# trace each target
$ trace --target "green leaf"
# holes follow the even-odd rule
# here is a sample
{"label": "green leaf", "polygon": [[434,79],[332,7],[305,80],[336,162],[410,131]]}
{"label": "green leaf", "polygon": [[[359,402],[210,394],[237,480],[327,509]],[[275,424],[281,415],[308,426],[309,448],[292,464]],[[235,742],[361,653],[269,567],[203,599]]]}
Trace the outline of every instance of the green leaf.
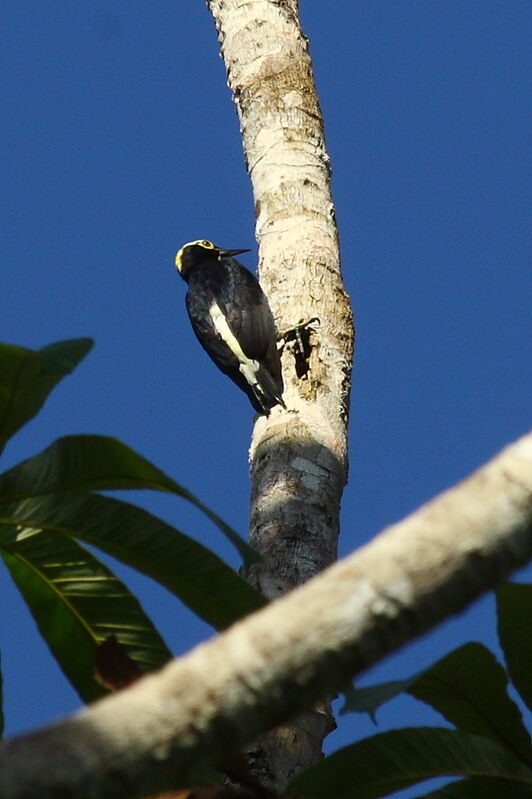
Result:
{"label": "green leaf", "polygon": [[415,799],[532,799],[532,786],[519,783],[519,795],[516,797],[516,785],[514,781],[505,780],[497,778],[480,777],[457,781],[422,796],[417,795]]}
{"label": "green leaf", "polygon": [[0,524],[0,547],[4,561],[13,579],[29,607],[41,633],[65,675],[84,701],[91,701],[106,693],[94,678],[96,646],[114,634],[143,672],[152,670],[171,660],[171,654],[136,599],[111,571],[76,542],[60,535],[47,533],[28,527]]}
{"label": "green leaf", "polygon": [[77,435],[60,438],[41,453],[19,464],[0,476],[0,502],[45,494],[73,491],[87,491],[129,489],[151,489],[175,494],[187,500],[200,510],[215,524],[237,549],[245,562],[251,563],[259,559],[259,555],[227,524],[193,495],[124,443],[110,437],[93,435]]}
{"label": "green leaf", "polygon": [[420,675],[407,689],[408,693],[431,706],[459,729],[490,738],[505,747],[532,767],[532,750],[529,733],[523,723],[519,709],[507,694],[508,679],[505,671],[490,651],[479,643],[468,643],[447,655]]}
{"label": "green leaf", "polygon": [[498,633],[501,647],[503,650],[508,670],[512,681],[528,708],[532,711],[532,633],[532,586],[518,583],[507,583],[500,586],[496,593],[498,621]]}
{"label": "green leaf", "polygon": [[266,604],[266,599],[212,552],[144,510],[117,499],[98,495],[72,493],[40,496],[7,506],[0,504],[0,522],[42,529],[81,539],[152,578],[170,590],[199,616],[217,629],[222,629]]}
{"label": "green leaf", "polygon": [[506,750],[491,740],[465,732],[438,728],[408,728],[384,733],[363,740],[338,751],[302,773],[288,786],[287,793],[310,799],[375,799],[430,778],[448,776],[498,777],[513,782],[516,797],[521,796],[520,789],[532,787],[532,771]]}
{"label": "green leaf", "polygon": [[508,679],[505,671],[490,651],[479,643],[468,643],[452,652],[427,669],[409,679],[351,690],[346,693],[346,701],[342,713],[349,711],[374,713],[381,704],[404,692],[428,704],[459,729],[491,738],[510,750],[525,762],[532,766],[532,750],[529,733],[523,723],[519,709],[507,694]]}
{"label": "green leaf", "polygon": [[36,351],[7,344],[0,344],[0,453],[9,438],[39,411],[49,394],[64,376],[71,373],[93,346],[92,340],[84,338],[55,343]]}

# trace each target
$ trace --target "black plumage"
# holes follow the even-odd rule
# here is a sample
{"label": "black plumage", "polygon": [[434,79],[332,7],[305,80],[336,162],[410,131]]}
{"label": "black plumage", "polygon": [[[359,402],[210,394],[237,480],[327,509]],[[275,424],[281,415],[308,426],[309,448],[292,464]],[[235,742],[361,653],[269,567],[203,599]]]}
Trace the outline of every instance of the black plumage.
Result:
{"label": "black plumage", "polygon": [[184,245],[177,254],[175,264],[179,272],[188,285],[186,300],[187,311],[194,331],[201,345],[221,371],[228,375],[248,396],[254,409],[268,416],[270,409],[279,404],[285,407],[282,399],[283,385],[273,317],[266,297],[254,275],[232,256],[249,250],[223,250],[206,240],[198,240]]}

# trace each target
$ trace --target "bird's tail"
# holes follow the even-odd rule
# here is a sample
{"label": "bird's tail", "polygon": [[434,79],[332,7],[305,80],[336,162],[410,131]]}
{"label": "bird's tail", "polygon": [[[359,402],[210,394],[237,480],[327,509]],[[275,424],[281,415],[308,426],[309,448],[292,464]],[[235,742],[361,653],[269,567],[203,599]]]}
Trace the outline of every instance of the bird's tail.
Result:
{"label": "bird's tail", "polygon": [[250,387],[250,399],[255,409],[260,413],[268,416],[271,409],[277,405],[287,408],[282,398],[283,390],[283,384],[275,379],[265,367],[261,366],[256,374],[256,379]]}

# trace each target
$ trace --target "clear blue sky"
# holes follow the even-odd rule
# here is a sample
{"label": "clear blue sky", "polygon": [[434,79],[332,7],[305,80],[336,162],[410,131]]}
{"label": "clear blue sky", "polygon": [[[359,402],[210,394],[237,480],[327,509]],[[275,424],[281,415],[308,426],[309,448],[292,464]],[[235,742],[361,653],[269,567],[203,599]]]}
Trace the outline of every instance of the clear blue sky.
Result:
{"label": "clear blue sky", "polygon": [[[36,348],[56,340],[86,335],[96,338],[96,348],[73,376],[60,385],[40,416],[6,449],[5,469],[66,433],[89,432],[118,436],[190,489],[240,531],[246,530],[249,486],[246,459],[253,414],[246,398],[214,368],[194,340],[184,309],[185,286],[173,268],[174,254],[183,242],[205,236],[228,248],[255,248],[243,260],[253,269],[256,259],[252,195],[242,156],[238,127],[211,19],[202,2],[19,1],[4,8],[0,54],[2,81],[2,246],[0,339]],[[345,281],[357,315],[357,348],[352,401],[350,481],[344,496],[341,552],[347,553],[477,467],[529,427],[532,386],[530,350],[531,338],[530,197],[527,191],[527,65],[532,14],[531,2],[444,0],[315,3],[301,0],[302,21],[310,41],[332,163]],[[32,621],[2,573],[0,603],[8,733],[27,729],[76,708],[79,703],[37,636]],[[367,681],[408,675],[470,638],[494,645],[493,601],[489,598],[366,676]],[[120,568],[177,654],[210,633],[164,591]],[[207,544],[236,566],[238,560],[213,527],[177,499],[140,494],[133,499]],[[380,728],[438,721],[414,700],[401,700],[380,713]],[[358,716],[330,738],[330,747],[373,732],[372,724]]]}

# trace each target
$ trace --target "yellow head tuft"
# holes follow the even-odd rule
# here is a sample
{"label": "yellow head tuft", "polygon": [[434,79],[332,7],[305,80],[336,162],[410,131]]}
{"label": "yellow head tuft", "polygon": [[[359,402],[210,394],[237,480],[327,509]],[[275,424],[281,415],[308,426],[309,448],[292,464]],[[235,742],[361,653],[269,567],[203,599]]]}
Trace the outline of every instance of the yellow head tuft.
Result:
{"label": "yellow head tuft", "polygon": [[211,241],[203,239],[204,240],[197,240],[190,242],[186,243],[178,252],[175,259],[175,264],[176,268],[180,274],[182,274],[183,266],[183,259],[185,251],[190,247],[194,246],[198,246],[208,250],[219,250]]}

